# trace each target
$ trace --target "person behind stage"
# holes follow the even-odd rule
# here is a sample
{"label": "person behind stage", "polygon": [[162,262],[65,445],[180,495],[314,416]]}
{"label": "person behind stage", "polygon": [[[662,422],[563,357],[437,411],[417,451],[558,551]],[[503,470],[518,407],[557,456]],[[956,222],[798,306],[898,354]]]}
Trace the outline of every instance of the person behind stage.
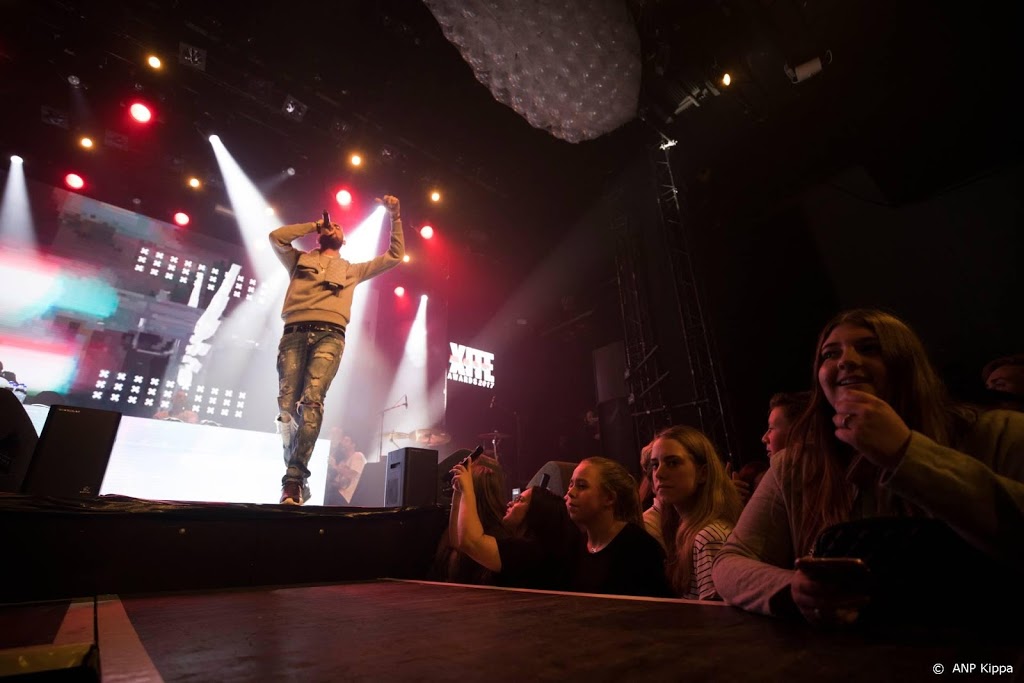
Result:
{"label": "person behind stage", "polygon": [[349,505],[356,489],[367,461],[365,455],[358,450],[352,438],[341,429],[335,428],[331,430],[331,450],[328,468],[327,483],[324,505]]}
{"label": "person behind stage", "polygon": [[494,583],[501,586],[539,589],[562,590],[568,588],[574,557],[582,542],[580,534],[571,521],[561,498],[541,486],[532,486],[508,503],[499,532],[486,533],[480,510],[477,472],[482,468],[483,455],[477,462],[464,461],[453,468],[455,493],[449,528],[453,546],[487,570],[494,572]]}
{"label": "person behind stage", "polygon": [[[391,237],[388,251],[367,262],[351,263],[340,257],[339,250],[345,242],[343,227],[336,223],[314,222],[284,226],[270,233],[270,241],[278,257],[289,272],[290,280],[282,310],[284,329],[279,345],[277,364],[279,387],[277,425],[282,438],[286,472],[282,479],[281,504],[302,505],[308,498],[308,463],[321,427],[325,396],[337,372],[345,345],[345,332],[350,320],[354,289],[360,282],[379,275],[400,263],[405,253],[399,199],[389,195],[381,200],[391,217]],[[314,231],[319,234],[319,248],[306,252],[294,248],[291,242]]]}
{"label": "person behind stage", "polygon": [[642,526],[638,488],[634,479],[620,463],[603,457],[586,458],[575,468],[564,499],[570,518],[585,534],[585,544],[580,544],[570,590],[578,592],[663,597],[673,597],[665,575],[665,554],[657,540],[647,533]]}
{"label": "person behind stage", "polygon": [[189,409],[187,403],[187,394],[184,390],[176,389],[173,394],[168,408],[157,411],[152,417],[155,419],[178,421],[194,424],[199,422],[199,417],[197,413]]}
{"label": "person behind stage", "polygon": [[712,562],[726,540],[742,509],[740,497],[713,445],[702,432],[686,425],[678,425],[661,431],[652,443],[652,451],[647,470],[662,510],[660,536],[667,549],[666,572],[674,593],[679,597],[697,600],[719,600],[711,575]]}
{"label": "person behind stage", "polygon": [[[841,313],[824,327],[817,344],[810,406],[793,427],[786,450],[773,456],[771,466],[713,565],[713,582],[726,602],[754,612],[772,615],[800,615],[813,624],[839,625],[856,621],[865,608],[909,612],[908,597],[949,614],[954,600],[1005,601],[1018,582],[998,580],[1006,567],[1021,571],[1024,553],[1024,414],[998,410],[984,412],[951,403],[916,334],[902,320],[880,310],[860,309]],[[948,542],[923,546],[932,563],[899,584],[901,593],[890,602],[874,600],[881,586],[862,572],[824,573],[825,568],[794,569],[795,561],[820,543],[822,531],[848,520],[883,522],[887,530],[909,523],[941,532]],[[952,570],[954,577],[926,590],[916,586],[940,570]],[[877,566],[886,556],[866,557]],[[888,545],[889,556],[901,549]]]}

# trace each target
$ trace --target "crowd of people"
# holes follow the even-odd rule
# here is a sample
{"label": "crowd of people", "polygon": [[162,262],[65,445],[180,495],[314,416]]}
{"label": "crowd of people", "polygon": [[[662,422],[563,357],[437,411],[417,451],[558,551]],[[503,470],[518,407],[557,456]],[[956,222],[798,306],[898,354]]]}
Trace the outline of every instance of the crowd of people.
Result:
{"label": "crowd of people", "polygon": [[536,485],[506,503],[499,463],[467,458],[453,468],[455,495],[436,578],[452,581],[594,593],[718,600],[760,614],[801,618],[815,625],[835,627],[914,611],[924,619],[957,603],[977,603],[977,593],[952,587],[982,580],[999,598],[999,606],[1024,604],[1017,577],[1024,566],[1024,414],[1018,410],[1024,391],[1024,357],[1003,358],[986,367],[982,378],[1001,398],[994,407],[953,402],[915,334],[901,319],[880,310],[860,309],[841,313],[824,327],[815,346],[811,387],[803,393],[774,395],[769,404],[765,464],[731,472],[706,435],[691,426],[677,425],[658,432],[639,454],[643,476],[638,483],[621,463],[597,456],[578,463],[563,498]]}

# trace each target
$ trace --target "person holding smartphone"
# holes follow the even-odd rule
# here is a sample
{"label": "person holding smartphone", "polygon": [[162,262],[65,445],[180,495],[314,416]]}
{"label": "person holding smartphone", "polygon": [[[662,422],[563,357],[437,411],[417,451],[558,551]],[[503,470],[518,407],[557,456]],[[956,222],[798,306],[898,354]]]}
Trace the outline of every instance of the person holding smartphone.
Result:
{"label": "person holding smartphone", "polygon": [[[841,624],[853,622],[879,594],[869,578],[869,566],[886,560],[882,557],[825,561],[807,558],[823,531],[845,522],[882,518],[931,521],[947,531],[952,551],[932,553],[942,559],[922,568],[920,581],[949,565],[982,572],[989,591],[1004,600],[1019,590],[1016,581],[1000,582],[997,577],[1021,570],[1024,560],[1024,414],[997,410],[984,412],[951,402],[917,335],[897,317],[879,310],[861,309],[841,313],[824,327],[817,342],[810,407],[793,426],[787,448],[772,457],[772,464],[713,565],[713,580],[721,596],[729,603],[754,612],[773,615],[799,614],[814,624]],[[976,600],[975,584],[963,573],[956,580],[930,585],[930,603],[942,609],[955,599]]]}
{"label": "person holding smartphone", "polygon": [[476,483],[474,473],[481,465],[468,458],[452,468],[454,490],[452,516],[454,523],[449,530],[453,547],[495,574],[495,583],[500,586],[557,590],[567,589],[571,574],[573,559],[577,549],[582,543],[580,533],[572,523],[561,498],[541,486],[530,487],[509,502],[501,523],[507,537],[500,537],[486,533],[478,512]]}

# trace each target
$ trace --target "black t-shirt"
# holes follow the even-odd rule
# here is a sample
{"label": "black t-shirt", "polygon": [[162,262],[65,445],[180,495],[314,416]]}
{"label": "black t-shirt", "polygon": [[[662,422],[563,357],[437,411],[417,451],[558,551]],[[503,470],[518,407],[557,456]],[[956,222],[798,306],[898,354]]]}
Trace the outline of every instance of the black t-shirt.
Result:
{"label": "black t-shirt", "polygon": [[565,590],[568,586],[572,553],[568,551],[559,555],[545,550],[541,543],[534,539],[524,538],[498,538],[497,542],[502,568],[496,579],[497,586],[553,590]]}
{"label": "black t-shirt", "polygon": [[578,592],[605,594],[665,597],[673,597],[665,572],[665,556],[660,544],[641,527],[632,523],[628,523],[605,548],[596,553],[591,553],[581,544],[570,590]]}

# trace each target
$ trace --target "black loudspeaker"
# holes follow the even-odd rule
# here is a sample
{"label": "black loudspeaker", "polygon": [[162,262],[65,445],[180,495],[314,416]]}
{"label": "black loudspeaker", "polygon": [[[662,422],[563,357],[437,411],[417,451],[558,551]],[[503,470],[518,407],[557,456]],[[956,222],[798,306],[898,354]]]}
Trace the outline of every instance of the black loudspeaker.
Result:
{"label": "black loudspeaker", "polygon": [[99,492],[121,420],[121,414],[115,411],[54,405],[49,412],[22,486],[22,492],[33,495],[63,497],[97,496]]}
{"label": "black loudspeaker", "polygon": [[598,404],[618,398],[628,396],[629,392],[625,381],[626,359],[624,343],[619,341],[600,348],[593,351],[593,360],[595,384]]}
{"label": "black loudspeaker", "polygon": [[402,448],[388,453],[384,503],[384,507],[436,506],[438,471],[436,450],[416,448]]}
{"label": "black loudspeaker", "polygon": [[566,492],[574,470],[579,463],[559,461],[549,461],[538,471],[528,483],[526,488],[543,485],[547,476],[547,482],[545,488],[557,495],[564,496]]}
{"label": "black loudspeaker", "polygon": [[598,410],[602,449],[605,456],[616,461],[625,466],[634,477],[639,477],[639,469],[640,449],[636,442],[631,409],[626,398],[617,398],[599,403]]}
{"label": "black loudspeaker", "polygon": [[385,482],[387,469],[387,460],[378,462],[367,462],[364,467],[351,500],[348,505],[354,507],[364,507],[377,508],[384,507]]}
{"label": "black loudspeaker", "polygon": [[0,492],[15,493],[20,491],[33,454],[37,444],[38,438],[33,424],[22,404],[12,391],[0,388]]}

